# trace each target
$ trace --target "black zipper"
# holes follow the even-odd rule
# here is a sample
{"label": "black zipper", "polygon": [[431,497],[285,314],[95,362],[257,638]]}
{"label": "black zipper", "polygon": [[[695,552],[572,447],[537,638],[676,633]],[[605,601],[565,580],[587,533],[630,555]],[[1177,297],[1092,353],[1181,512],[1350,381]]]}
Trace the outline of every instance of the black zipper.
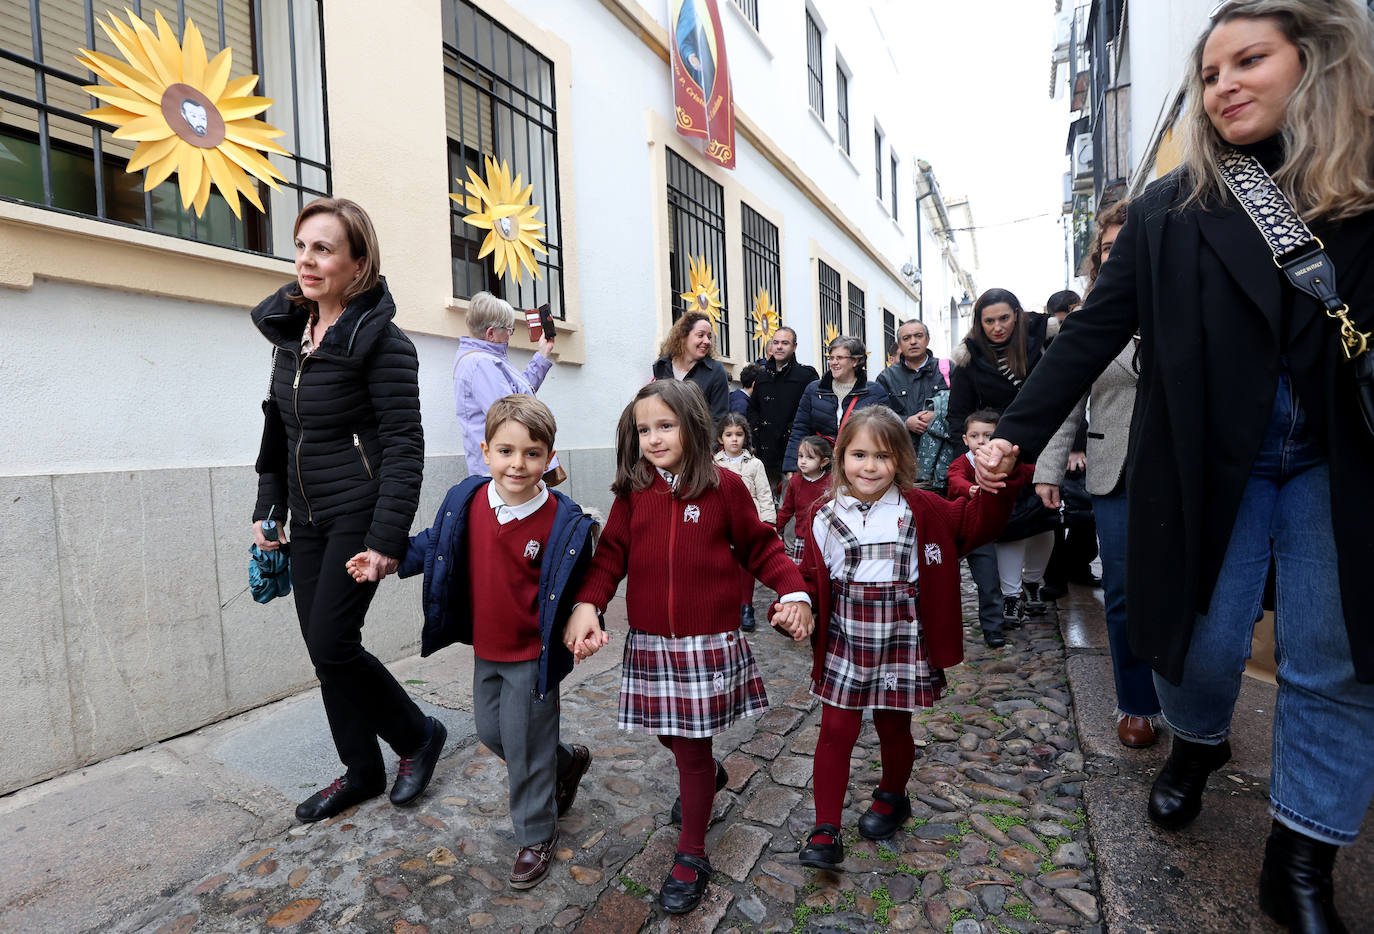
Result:
{"label": "black zipper", "polygon": [[301,469],[301,449],[303,442],[304,431],[298,407],[299,395],[298,391],[305,363],[308,358],[301,356],[293,383],[293,409],[298,425],[298,437],[295,461],[299,487],[307,509],[307,521],[313,524],[313,514],[308,497],[305,491]]}
{"label": "black zipper", "polygon": [[375,478],[366,455],[365,450],[360,441],[359,435],[355,432],[352,436],[354,445],[360,455],[366,471],[370,479]]}

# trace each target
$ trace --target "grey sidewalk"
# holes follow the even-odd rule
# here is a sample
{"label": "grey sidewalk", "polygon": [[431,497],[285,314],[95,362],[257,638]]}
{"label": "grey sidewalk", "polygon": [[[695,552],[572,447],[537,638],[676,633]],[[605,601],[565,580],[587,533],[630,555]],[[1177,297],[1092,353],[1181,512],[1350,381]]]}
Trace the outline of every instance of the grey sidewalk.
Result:
{"label": "grey sidewalk", "polygon": [[[1114,728],[1115,694],[1099,592],[1077,587],[1059,605],[1078,729],[1091,779],[1086,786],[1087,811],[1107,927],[1114,934],[1160,932],[1277,932],[1282,930],[1259,912],[1255,894],[1270,822],[1267,812],[1275,686],[1245,677],[1233,727],[1233,760],[1210,779],[1201,815],[1193,825],[1178,832],[1163,831],[1150,824],[1145,814],[1149,788],[1167,753],[1167,737],[1151,750],[1128,750],[1117,741]],[[1336,863],[1337,906],[1351,930],[1369,930],[1374,916],[1374,816],[1367,816],[1358,843],[1343,849]]]}

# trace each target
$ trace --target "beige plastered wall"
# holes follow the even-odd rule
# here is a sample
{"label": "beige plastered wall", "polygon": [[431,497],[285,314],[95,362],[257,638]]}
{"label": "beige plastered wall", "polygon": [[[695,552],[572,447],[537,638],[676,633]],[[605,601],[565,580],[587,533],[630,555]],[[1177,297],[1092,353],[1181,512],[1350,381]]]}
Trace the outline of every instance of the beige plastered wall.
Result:
{"label": "beige plastered wall", "polygon": [[[324,5],[326,84],[334,194],[358,201],[367,209],[377,230],[385,274],[398,306],[398,324],[407,331],[453,337],[464,335],[466,301],[453,297],[448,193],[457,185],[448,175],[443,60],[442,4],[428,0],[394,0],[387,16],[379,17],[371,3],[355,0]],[[37,277],[71,282],[249,309],[294,276],[291,262],[0,200],[0,286],[28,290]],[[571,134],[562,133],[558,142],[563,212],[564,275],[567,321],[559,323],[556,359],[580,364],[585,357],[579,302]],[[571,120],[571,52],[565,43],[534,25],[501,0],[473,0],[554,62],[559,121]],[[281,121],[289,115],[269,111],[266,119]]]}
{"label": "beige plastered wall", "polygon": [[[745,204],[779,229],[780,244],[784,234],[784,216],[739,182],[734,172],[723,169],[703,158],[696,148],[677,134],[675,127],[657,112],[647,111],[646,129],[651,165],[649,197],[653,206],[655,294],[659,295],[657,344],[665,337],[672,324],[672,300],[668,262],[670,238],[666,169],[667,157],[663,150],[668,148],[722,187],[727,270],[739,270],[727,276],[722,297],[729,311],[727,324],[731,354],[716,356],[732,379],[749,362],[747,320],[753,313],[753,296],[745,292],[741,202]],[[775,307],[788,309],[784,251],[779,260],[779,295],[773,297]],[[713,276],[720,282],[720,270],[712,269]]]}

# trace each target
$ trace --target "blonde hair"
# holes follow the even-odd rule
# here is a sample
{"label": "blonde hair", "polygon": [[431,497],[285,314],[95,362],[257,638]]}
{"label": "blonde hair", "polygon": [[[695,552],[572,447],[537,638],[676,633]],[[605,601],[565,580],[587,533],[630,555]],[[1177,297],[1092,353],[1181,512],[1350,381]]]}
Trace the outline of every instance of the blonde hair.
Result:
{"label": "blonde hair", "polygon": [[[301,225],[309,218],[318,214],[330,214],[336,217],[344,229],[351,258],[363,260],[358,276],[344,289],[340,303],[345,307],[355,298],[368,292],[379,283],[381,271],[380,252],[374,227],[365,210],[355,202],[340,198],[319,198],[310,202],[299,212],[293,227],[293,237],[298,236]],[[293,303],[308,308],[313,316],[319,313],[315,302],[298,292],[292,295]]]}
{"label": "blonde hair", "polygon": [[482,337],[488,328],[514,328],[516,316],[513,308],[508,302],[486,291],[480,291],[471,296],[465,316],[465,320],[469,333],[475,337]]}
{"label": "blonde hair", "polygon": [[1355,0],[1232,0],[1211,21],[1192,51],[1185,92],[1189,105],[1180,127],[1183,156],[1184,187],[1189,193],[1182,206],[1202,204],[1225,190],[1218,166],[1222,154],[1229,146],[1212,124],[1203,104],[1202,58],[1207,40],[1218,25],[1240,18],[1270,19],[1297,48],[1305,71],[1288,102],[1283,130],[1286,160],[1273,177],[1304,219],[1325,218],[1340,220],[1374,209],[1374,31],[1368,10]]}
{"label": "blonde hair", "polygon": [[895,464],[894,484],[900,489],[915,488],[917,480],[917,459],[910,433],[901,419],[893,410],[884,405],[872,405],[854,411],[841,428],[836,439],[832,460],[832,490],[848,492],[848,480],[844,470],[845,453],[859,432],[866,431],[880,448],[892,456]]}

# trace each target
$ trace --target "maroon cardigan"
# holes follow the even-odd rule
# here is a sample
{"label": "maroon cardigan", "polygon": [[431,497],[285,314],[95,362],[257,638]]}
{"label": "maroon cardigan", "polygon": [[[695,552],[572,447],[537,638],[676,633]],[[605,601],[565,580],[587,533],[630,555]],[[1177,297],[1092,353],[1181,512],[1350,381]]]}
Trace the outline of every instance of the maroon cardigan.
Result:
{"label": "maroon cardigan", "polygon": [[[950,501],[932,492],[909,488],[901,491],[908,501],[916,527],[919,568],[919,607],[929,663],[938,668],[950,668],[963,661],[963,643],[959,556],[997,538],[1004,528],[1021,487],[1032,475],[1032,470],[1020,466],[1007,479],[1007,487],[995,493],[983,492],[969,499]],[[812,598],[816,624],[812,639],[814,661],[812,679],[819,680],[825,656],[832,605],[832,580],[817,541],[808,534],[800,568]],[[808,529],[823,500],[806,513]]]}
{"label": "maroon cardigan", "polygon": [[773,527],[762,522],[744,480],[732,472],[715,466],[720,485],[691,500],[678,499],[657,472],[651,488],[615,498],[591,565],[576,599],[604,610],[622,579],[628,577],[626,598],[629,626],[646,632],[675,637],[734,631],[739,625],[738,567],[743,566],[767,586],[781,594],[808,590],[802,577],[786,553]]}

